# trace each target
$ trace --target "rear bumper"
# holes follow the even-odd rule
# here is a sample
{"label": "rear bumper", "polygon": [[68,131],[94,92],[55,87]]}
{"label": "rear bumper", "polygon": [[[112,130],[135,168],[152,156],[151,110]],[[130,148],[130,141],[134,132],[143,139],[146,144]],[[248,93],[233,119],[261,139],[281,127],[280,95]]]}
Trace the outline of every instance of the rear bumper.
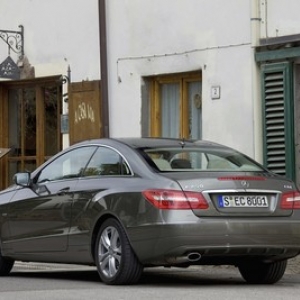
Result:
{"label": "rear bumper", "polygon": [[[140,261],[145,264],[156,265],[174,265],[183,263],[192,264],[234,264],[241,260],[249,259],[256,257],[269,261],[294,257],[300,253],[300,221],[280,220],[273,221],[255,220],[224,220],[212,219],[198,222],[194,224],[164,224],[150,225],[137,228],[131,228],[129,231],[129,238],[134,249]],[[187,258],[190,253],[195,253],[200,254],[199,260],[191,261]]]}

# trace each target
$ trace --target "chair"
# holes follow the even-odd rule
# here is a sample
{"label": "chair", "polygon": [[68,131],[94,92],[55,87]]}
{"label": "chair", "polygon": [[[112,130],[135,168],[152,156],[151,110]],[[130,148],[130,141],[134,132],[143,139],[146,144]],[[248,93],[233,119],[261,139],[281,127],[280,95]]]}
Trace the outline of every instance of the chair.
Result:
{"label": "chair", "polygon": [[173,159],[171,163],[171,167],[174,169],[190,169],[192,168],[191,163],[189,160],[185,159]]}
{"label": "chair", "polygon": [[208,162],[208,164],[207,169],[218,170],[222,171],[223,170],[232,170],[234,169],[233,165],[229,165],[231,164],[227,161],[223,159],[213,159]]}
{"label": "chair", "polygon": [[170,170],[172,169],[170,164],[167,160],[159,158],[160,159],[153,159],[154,163],[155,163],[159,170],[163,171]]}

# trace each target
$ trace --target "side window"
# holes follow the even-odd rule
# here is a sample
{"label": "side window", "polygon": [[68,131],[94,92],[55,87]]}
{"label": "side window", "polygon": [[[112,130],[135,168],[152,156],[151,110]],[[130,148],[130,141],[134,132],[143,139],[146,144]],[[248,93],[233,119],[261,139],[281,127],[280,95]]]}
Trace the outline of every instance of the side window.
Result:
{"label": "side window", "polygon": [[128,166],[120,155],[115,151],[109,148],[103,147],[99,147],[97,151],[96,151],[84,172],[82,176],[108,175],[131,175],[130,170]]}
{"label": "side window", "polygon": [[45,167],[40,174],[37,180],[37,184],[38,183],[49,181],[59,180],[79,177],[90,159],[96,148],[97,147],[88,147],[83,147],[72,150],[62,155]]}

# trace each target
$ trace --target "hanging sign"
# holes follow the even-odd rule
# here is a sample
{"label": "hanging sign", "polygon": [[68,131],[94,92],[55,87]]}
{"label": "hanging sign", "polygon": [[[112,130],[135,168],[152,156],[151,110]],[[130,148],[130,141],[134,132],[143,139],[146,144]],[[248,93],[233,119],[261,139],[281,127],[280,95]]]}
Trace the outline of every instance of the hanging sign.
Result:
{"label": "hanging sign", "polygon": [[0,78],[3,77],[1,78],[15,79],[15,80],[20,78],[20,71],[17,65],[12,59],[9,55],[0,65]]}

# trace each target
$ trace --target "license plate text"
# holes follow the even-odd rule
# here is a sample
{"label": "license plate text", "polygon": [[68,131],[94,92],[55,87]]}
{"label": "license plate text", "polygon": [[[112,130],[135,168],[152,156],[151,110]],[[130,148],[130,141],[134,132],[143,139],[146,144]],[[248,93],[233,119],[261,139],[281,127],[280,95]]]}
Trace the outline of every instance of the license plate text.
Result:
{"label": "license plate text", "polygon": [[219,203],[219,207],[223,208],[230,207],[242,207],[240,208],[247,207],[268,207],[268,201],[267,197],[263,195],[255,196],[243,196],[239,195],[233,196],[219,195],[218,201]]}

